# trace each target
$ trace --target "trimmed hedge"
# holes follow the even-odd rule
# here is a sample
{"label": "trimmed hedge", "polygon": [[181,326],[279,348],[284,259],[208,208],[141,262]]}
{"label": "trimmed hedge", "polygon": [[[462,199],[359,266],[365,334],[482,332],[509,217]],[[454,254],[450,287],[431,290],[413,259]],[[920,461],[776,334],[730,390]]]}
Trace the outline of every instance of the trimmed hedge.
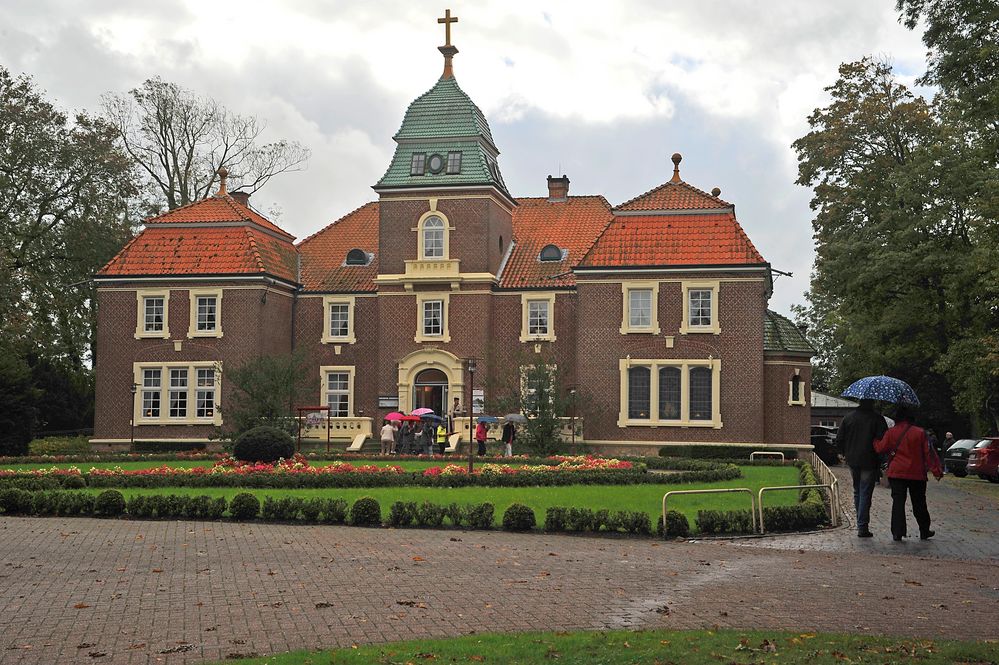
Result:
{"label": "trimmed hedge", "polygon": [[105,490],[95,498],[93,511],[95,515],[103,517],[118,517],[125,513],[126,507],[126,502],[122,493],[116,490]]}
{"label": "trimmed hedge", "polygon": [[513,503],[505,510],[502,520],[502,529],[509,531],[520,532],[533,530],[536,525],[536,517],[533,509],[523,504],[517,503]]}
{"label": "trimmed hedge", "polygon": [[28,445],[29,456],[89,454],[91,449],[88,437],[84,436],[74,437],[48,437],[32,440]]}
{"label": "trimmed hedge", "polygon": [[769,450],[764,446],[760,448],[754,448],[742,446],[732,446],[720,445],[716,446],[700,445],[683,445],[679,446],[663,446],[658,453],[660,457],[692,458],[701,459],[721,459],[748,460],[752,452],[783,452],[787,460],[795,459],[797,452],[793,450],[785,450],[781,451]]}
{"label": "trimmed hedge", "polygon": [[[375,498],[368,496],[358,498],[351,506],[350,511],[350,524],[357,526],[381,526],[381,511],[379,502]],[[267,501],[265,499],[265,511]]]}
{"label": "trimmed hedge", "polygon": [[290,459],[294,454],[294,441],[288,433],[278,428],[266,426],[258,426],[244,432],[237,437],[233,446],[233,455],[236,459],[247,462],[258,462],[273,463],[281,459]]}
{"label": "trimmed hedge", "polygon": [[255,519],[259,514],[261,505],[259,499],[253,494],[244,492],[234,496],[229,505],[229,510],[233,519],[239,521]]}

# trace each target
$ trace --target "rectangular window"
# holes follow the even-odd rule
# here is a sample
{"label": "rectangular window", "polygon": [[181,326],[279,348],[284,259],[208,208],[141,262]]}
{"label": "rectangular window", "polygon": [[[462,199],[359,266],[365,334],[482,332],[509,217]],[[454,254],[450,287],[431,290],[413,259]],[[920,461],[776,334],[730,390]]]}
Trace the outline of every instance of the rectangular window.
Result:
{"label": "rectangular window", "polygon": [[148,333],[155,332],[163,332],[165,323],[164,319],[165,299],[159,295],[154,297],[145,297],[143,300],[144,322],[143,331]]}
{"label": "rectangular window", "polygon": [[201,418],[211,418],[214,416],[215,404],[215,370],[210,368],[200,369],[196,370],[197,374],[196,399],[196,417]]}
{"label": "rectangular window", "polygon": [[350,413],[349,402],[350,378],[348,372],[329,372],[327,375],[327,383],[326,387],[327,399],[327,403],[331,410],[330,417],[348,417]]}
{"label": "rectangular window", "polygon": [[713,291],[710,289],[690,289],[688,292],[689,306],[689,316],[688,325],[691,327],[710,327],[712,324],[712,299]]}
{"label": "rectangular window", "polygon": [[628,415],[629,419],[641,420],[650,418],[650,396],[651,386],[650,382],[651,374],[650,367],[631,367],[628,371]]}
{"label": "rectangular window", "polygon": [[214,332],[217,328],[217,298],[214,296],[199,296],[197,299],[197,324],[196,329],[200,332]]}
{"label": "rectangular window", "polygon": [[629,321],[629,326],[633,328],[647,328],[652,326],[652,289],[630,289],[628,293]]}
{"label": "rectangular window", "polygon": [[159,418],[161,405],[160,399],[161,383],[161,369],[144,369],[142,376],[142,409],[141,413],[143,418]]}
{"label": "rectangular window", "polygon": [[350,303],[334,303],[330,305],[330,337],[337,338],[345,338],[349,336],[350,310]]}
{"label": "rectangular window", "polygon": [[426,153],[415,153],[412,155],[411,168],[411,175],[424,175],[425,173]]}
{"label": "rectangular window", "polygon": [[428,336],[439,336],[443,335],[443,306],[444,308],[443,300],[428,300],[423,302],[423,335]]}
{"label": "rectangular window", "polygon": [[659,420],[679,420],[681,407],[681,369],[677,367],[661,367],[659,371]]}
{"label": "rectangular window", "polygon": [[170,369],[170,376],[169,405],[169,417],[174,418],[184,418],[187,416],[188,394],[188,369]]}
{"label": "rectangular window", "polygon": [[528,336],[546,336],[549,332],[549,300],[533,300],[528,302]]}
{"label": "rectangular window", "polygon": [[690,396],[689,400],[690,420],[712,420],[713,416],[712,407],[712,369],[705,367],[692,367],[689,371]]}
{"label": "rectangular window", "polygon": [[462,152],[448,152],[447,170],[447,174],[461,174],[461,160]]}

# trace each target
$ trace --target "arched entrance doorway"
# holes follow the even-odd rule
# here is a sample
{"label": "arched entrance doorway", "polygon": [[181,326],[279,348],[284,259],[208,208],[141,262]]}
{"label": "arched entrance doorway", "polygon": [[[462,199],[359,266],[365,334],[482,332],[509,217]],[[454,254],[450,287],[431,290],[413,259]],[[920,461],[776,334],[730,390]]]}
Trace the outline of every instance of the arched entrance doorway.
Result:
{"label": "arched entrance doorway", "polygon": [[[463,368],[461,360],[453,354],[439,349],[421,349],[406,356],[398,362],[398,387],[399,409],[406,412],[424,405],[416,401],[425,395],[427,399],[434,399],[434,404],[425,404],[439,413],[450,408],[450,402],[453,397],[462,397],[464,385]],[[440,403],[436,395],[440,394]]]}
{"label": "arched entrance doorway", "polygon": [[448,399],[448,377],[442,370],[434,368],[421,370],[416,376],[414,383],[413,408],[429,408],[439,415],[444,415]]}

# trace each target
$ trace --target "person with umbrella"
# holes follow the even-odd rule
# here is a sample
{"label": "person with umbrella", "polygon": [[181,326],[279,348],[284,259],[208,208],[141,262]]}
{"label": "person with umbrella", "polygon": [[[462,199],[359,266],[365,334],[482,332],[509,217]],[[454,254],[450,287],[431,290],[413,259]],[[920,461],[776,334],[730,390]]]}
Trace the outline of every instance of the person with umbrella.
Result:
{"label": "person with umbrella", "polygon": [[512,445],[516,438],[516,422],[526,422],[526,418],[520,414],[508,414],[505,418],[505,423],[501,437],[504,444],[504,457],[512,457]]}
{"label": "person with umbrella", "polygon": [[394,447],[397,429],[397,428],[390,420],[386,419],[380,433],[381,454],[386,455],[391,453]]}
{"label": "person with umbrella", "polygon": [[477,456],[484,456],[486,453],[487,427],[484,421],[480,419],[476,426],[474,435],[477,443]]}
{"label": "person with umbrella", "polygon": [[901,541],[907,534],[905,507],[907,494],[911,499],[913,515],[919,527],[920,539],[926,540],[934,536],[935,532],[930,529],[931,521],[926,502],[927,472],[932,472],[938,482],[943,475],[936,452],[930,446],[925,430],[913,425],[911,408],[903,404],[898,409],[896,415],[896,425],[887,431],[874,445],[878,453],[888,456],[889,461],[886,472],[891,488],[892,503],[891,530],[894,542]]}
{"label": "person with umbrella", "polygon": [[877,482],[880,462],[873,443],[882,437],[888,428],[885,418],[874,410],[874,400],[895,402],[907,398],[916,399],[915,394],[907,384],[891,377],[877,376],[858,380],[843,392],[842,396],[860,398],[859,407],[845,416],[837,433],[836,444],[843,452],[851,471],[854,493],[854,505],[857,518],[857,537],[868,538],[874,536],[869,528],[871,507],[874,489]]}

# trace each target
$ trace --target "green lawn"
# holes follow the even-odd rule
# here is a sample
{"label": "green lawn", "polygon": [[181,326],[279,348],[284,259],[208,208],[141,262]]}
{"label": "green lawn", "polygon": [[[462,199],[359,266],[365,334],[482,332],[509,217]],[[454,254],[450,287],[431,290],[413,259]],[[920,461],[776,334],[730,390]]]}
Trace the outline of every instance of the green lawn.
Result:
{"label": "green lawn", "polygon": [[[410,487],[298,489],[191,488],[179,487],[122,489],[126,498],[136,495],[165,494],[224,496],[229,499],[241,492],[250,492],[262,498],[266,496],[340,497],[350,502],[361,496],[374,496],[381,504],[383,518],[387,518],[390,505],[395,501],[431,501],[439,504],[492,502],[495,506],[495,520],[499,523],[506,508],[514,502],[524,503],[534,509],[539,525],[543,523],[547,508],[551,506],[586,507],[597,509],[645,511],[654,519],[660,514],[662,498],[666,491],[676,490],[747,487],[755,491],[764,486],[798,484],[798,470],[794,467],[762,467],[742,467],[743,478],[714,483],[684,484],[601,485],[578,485],[547,487],[464,487],[460,488]],[[693,526],[698,509],[732,510],[749,508],[749,498],[744,494],[696,495],[672,499],[668,507],[683,512]],[[766,505],[794,505],[797,501],[797,493],[792,491],[769,494]]]}
{"label": "green lawn", "polygon": [[964,663],[979,665],[996,664],[997,643],[937,641],[884,637],[768,631],[719,630],[715,631],[640,631],[498,634],[473,635],[450,639],[411,641],[316,652],[295,652],[260,658],[225,662],[243,665],[305,665],[438,662],[443,663],[488,663],[545,664],[553,662],[610,665],[624,664],[681,663],[685,665],[766,663],[830,665],[857,664],[898,665],[916,662],[925,665]]}

